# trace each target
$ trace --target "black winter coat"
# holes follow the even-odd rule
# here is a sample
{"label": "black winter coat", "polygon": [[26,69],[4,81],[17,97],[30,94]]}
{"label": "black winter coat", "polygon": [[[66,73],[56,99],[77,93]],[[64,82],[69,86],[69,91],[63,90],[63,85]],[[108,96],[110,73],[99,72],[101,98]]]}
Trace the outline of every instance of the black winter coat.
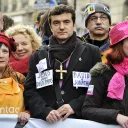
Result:
{"label": "black winter coat", "polygon": [[122,114],[123,115],[128,116],[128,79],[125,75],[125,81],[126,85],[125,89],[124,96],[123,100],[120,100],[112,99],[108,97],[107,96],[108,90],[107,92],[109,81],[110,81],[112,77],[116,72],[114,68],[110,67],[105,64],[97,63],[99,64],[95,65],[93,69],[91,69],[92,81],[91,79],[90,85],[94,85],[93,95],[87,95],[84,101],[84,103],[82,109],[82,115],[84,119],[91,120],[102,123],[111,124],[115,124],[117,123],[116,118],[118,113]]}
{"label": "black winter coat", "polygon": [[[84,44],[84,46],[78,38],[77,40],[77,44],[75,50],[72,55],[68,66],[66,78],[64,79],[63,84],[61,89],[62,95],[63,100],[64,98],[64,104],[68,104],[71,106],[75,113],[74,118],[81,118],[81,109],[84,99],[85,93],[86,95],[87,88],[80,88],[76,89],[73,85],[72,75],[72,71],[87,72],[98,62],[101,61],[100,55],[98,47],[88,44]],[[53,83],[53,85],[45,87],[38,89],[36,89],[36,84],[35,73],[38,73],[38,71],[36,67],[36,64],[38,64],[40,60],[46,58],[47,62],[48,69],[47,70],[51,69],[51,68],[48,62],[48,52],[45,50],[40,49],[34,53],[30,58],[29,67],[29,71],[26,79],[24,95],[25,100],[25,104],[30,111],[31,117],[36,118],[38,118],[46,120],[46,118],[50,111],[54,109],[58,109],[58,107],[56,103],[55,84],[57,83]],[[54,73],[53,76],[54,78]]]}

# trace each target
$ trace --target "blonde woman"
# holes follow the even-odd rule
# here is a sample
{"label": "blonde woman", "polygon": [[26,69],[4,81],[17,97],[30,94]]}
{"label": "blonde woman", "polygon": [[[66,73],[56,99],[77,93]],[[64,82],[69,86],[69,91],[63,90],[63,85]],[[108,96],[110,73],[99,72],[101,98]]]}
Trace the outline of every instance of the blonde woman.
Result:
{"label": "blonde woman", "polygon": [[30,55],[35,51],[41,46],[41,42],[42,42],[40,37],[36,34],[35,30],[30,26],[28,25],[24,25],[20,24],[9,28],[5,33],[10,37],[13,37],[15,39],[16,43],[16,52],[13,52],[11,57],[10,60],[10,65],[14,70],[19,72],[25,75],[26,77],[28,70],[28,63]]}

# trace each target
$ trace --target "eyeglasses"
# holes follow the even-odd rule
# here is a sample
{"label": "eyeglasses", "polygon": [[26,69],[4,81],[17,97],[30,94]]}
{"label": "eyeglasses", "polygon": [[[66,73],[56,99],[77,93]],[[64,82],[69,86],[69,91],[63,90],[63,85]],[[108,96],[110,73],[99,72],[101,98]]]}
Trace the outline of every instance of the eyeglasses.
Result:
{"label": "eyeglasses", "polygon": [[101,21],[105,21],[109,19],[108,18],[107,16],[96,17],[98,16],[92,16],[91,18],[90,16],[90,21],[94,22],[98,22],[96,21],[100,18]]}

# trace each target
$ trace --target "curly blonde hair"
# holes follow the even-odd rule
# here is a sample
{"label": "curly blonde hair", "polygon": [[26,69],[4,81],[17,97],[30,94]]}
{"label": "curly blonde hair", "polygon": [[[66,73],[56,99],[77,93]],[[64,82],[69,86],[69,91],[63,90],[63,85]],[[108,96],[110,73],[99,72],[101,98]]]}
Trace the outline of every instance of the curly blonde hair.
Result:
{"label": "curly blonde hair", "polygon": [[13,26],[6,30],[5,33],[7,35],[10,37],[13,37],[15,35],[22,34],[26,37],[28,35],[30,37],[33,50],[34,51],[38,49],[41,45],[42,44],[42,40],[40,36],[38,36],[34,29],[33,27],[32,29],[32,27],[28,25],[19,24],[14,26]]}

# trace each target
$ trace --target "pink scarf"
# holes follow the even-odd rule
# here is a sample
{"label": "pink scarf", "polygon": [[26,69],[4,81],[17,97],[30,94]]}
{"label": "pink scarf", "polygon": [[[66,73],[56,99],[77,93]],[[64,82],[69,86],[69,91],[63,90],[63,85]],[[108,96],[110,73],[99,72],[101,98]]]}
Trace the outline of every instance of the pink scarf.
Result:
{"label": "pink scarf", "polygon": [[113,99],[115,99],[122,100],[123,98],[125,86],[125,80],[124,75],[128,75],[128,58],[126,58],[119,64],[114,64],[112,65],[116,70],[117,71],[113,76],[109,83],[108,90],[107,98],[108,97],[109,97]]}

